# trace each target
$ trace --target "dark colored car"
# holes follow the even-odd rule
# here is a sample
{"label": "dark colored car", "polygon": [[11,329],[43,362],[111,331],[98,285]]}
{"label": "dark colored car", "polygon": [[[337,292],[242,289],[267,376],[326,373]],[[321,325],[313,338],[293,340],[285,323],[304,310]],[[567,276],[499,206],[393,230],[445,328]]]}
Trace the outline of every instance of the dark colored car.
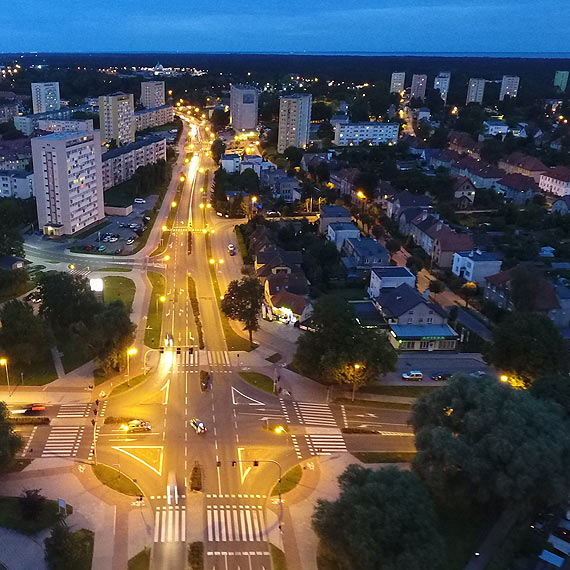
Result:
{"label": "dark colored car", "polygon": [[445,381],[449,379],[452,375],[451,373],[436,373],[431,376],[431,380],[438,381]]}

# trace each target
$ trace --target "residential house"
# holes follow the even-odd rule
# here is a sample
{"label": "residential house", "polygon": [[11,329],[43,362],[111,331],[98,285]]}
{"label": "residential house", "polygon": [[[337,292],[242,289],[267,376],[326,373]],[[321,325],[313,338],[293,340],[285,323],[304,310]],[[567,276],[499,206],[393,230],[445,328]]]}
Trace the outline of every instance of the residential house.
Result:
{"label": "residential house", "polygon": [[453,257],[452,272],[459,277],[464,279],[469,282],[474,282],[481,286],[485,286],[485,278],[500,272],[502,260],[497,254],[478,250],[464,251],[456,252]]}
{"label": "residential house", "polygon": [[530,202],[535,194],[539,193],[539,187],[534,178],[518,173],[508,173],[495,184],[495,190],[503,195],[506,202],[510,202],[514,204],[523,206]]}
{"label": "residential house", "polygon": [[392,199],[387,201],[387,216],[395,220],[398,216],[400,212],[407,208],[416,207],[429,207],[431,204],[431,198],[426,195],[417,195],[405,190],[394,195]]}
{"label": "residential house", "polygon": [[319,163],[324,162],[329,164],[332,158],[333,154],[332,152],[325,152],[323,153],[305,153],[302,158],[300,163],[300,167],[304,172],[308,172],[310,168],[316,167]]}
{"label": "residential house", "polygon": [[367,237],[365,238],[349,238],[345,240],[341,251],[343,256],[342,261],[348,271],[352,274],[370,270],[373,266],[387,265],[389,262],[390,254],[381,244],[372,238]]}
{"label": "residential house", "polygon": [[338,251],[341,251],[345,240],[349,238],[360,238],[360,230],[353,222],[334,222],[327,226],[327,239],[335,244]]}
{"label": "residential house", "polygon": [[358,168],[349,168],[347,169],[343,169],[339,171],[331,173],[330,180],[336,190],[338,190],[341,195],[346,196],[351,196],[351,200],[356,199],[356,188],[355,181],[357,177],[361,172]]}
{"label": "residential house", "polygon": [[231,174],[239,172],[240,166],[240,158],[239,154],[233,153],[229,154],[222,154],[221,159],[220,166],[227,172]]}
{"label": "residential house", "polygon": [[499,120],[488,120],[483,122],[483,124],[485,131],[485,135],[489,137],[493,137],[499,134],[503,137],[508,133],[509,128],[506,122]]}
{"label": "residential house", "polygon": [[302,253],[298,251],[288,251],[276,246],[272,246],[261,249],[254,257],[254,268],[258,277],[263,283],[270,275],[281,273],[293,273],[301,270],[302,257]]}
{"label": "residential house", "polygon": [[413,233],[413,228],[412,223],[420,214],[429,212],[431,208],[414,207],[403,210],[400,214],[397,219],[399,230],[403,235],[409,235]]}
{"label": "residential house", "polygon": [[448,137],[450,150],[455,151],[461,154],[467,154],[471,155],[475,158],[480,158],[480,151],[482,144],[475,140],[473,136],[468,133],[457,131],[450,131]]}
{"label": "residential house", "polygon": [[498,167],[509,174],[521,174],[533,178],[536,183],[540,182],[541,174],[545,173],[548,169],[538,158],[527,155],[521,152],[514,152],[504,159],[499,160]]}
{"label": "residential house", "polygon": [[291,293],[284,289],[271,297],[268,304],[262,314],[267,320],[277,320],[286,324],[293,325],[298,322],[307,319],[312,312],[311,307],[307,300],[304,296]]}
{"label": "residential house", "polygon": [[473,183],[466,177],[461,176],[455,179],[453,187],[454,195],[454,202],[457,208],[463,210],[472,208],[474,203],[476,193],[476,189]]}
{"label": "residential house", "polygon": [[433,261],[441,268],[451,268],[453,261],[453,256],[457,251],[473,250],[473,240],[466,234],[461,234],[451,229],[440,222],[427,230],[427,234],[433,241],[433,247],[431,256]]}
{"label": "residential house", "polygon": [[496,167],[481,160],[476,159],[471,156],[467,156],[460,159],[451,169],[451,173],[466,177],[473,183],[476,188],[493,188],[498,181],[505,175],[505,172]]}
{"label": "residential house", "polygon": [[384,267],[378,267],[371,270],[369,286],[367,291],[369,296],[374,299],[380,295],[380,291],[386,289],[393,289],[403,284],[407,284],[412,288],[416,288],[416,277],[407,267],[399,266],[388,266]]}
{"label": "residential house", "polygon": [[430,166],[435,169],[440,168],[445,168],[449,170],[461,159],[461,155],[457,152],[453,150],[447,149],[433,149],[429,155],[428,160]]}
{"label": "residential house", "polygon": [[559,196],[565,196],[570,194],[570,168],[563,166],[558,166],[550,170],[540,176],[539,186],[542,192]]}
{"label": "residential house", "polygon": [[555,200],[552,205],[552,212],[557,213],[561,215],[567,215],[570,211],[570,194],[562,197]]}
{"label": "residential house", "polygon": [[328,225],[334,222],[351,222],[352,217],[349,211],[343,207],[335,205],[323,205],[320,207],[319,228],[319,232],[322,233],[326,232]]}
{"label": "residential house", "polygon": [[431,214],[427,212],[422,212],[411,221],[410,226],[410,234],[413,238],[415,243],[424,250],[427,254],[431,256],[433,251],[433,238],[427,233],[431,228],[442,223],[438,218],[437,214]]}
{"label": "residential house", "polygon": [[390,329],[387,337],[394,348],[401,350],[429,351],[452,350],[456,348],[458,335],[448,324],[448,313],[443,307],[429,301],[414,288],[405,283],[395,288],[382,289],[375,302],[388,322]]}
{"label": "residential house", "polygon": [[0,256],[0,270],[9,271],[19,269],[23,269],[25,265],[25,260],[19,257],[10,255]]}
{"label": "residential house", "polygon": [[373,202],[379,205],[383,210],[387,210],[388,201],[392,199],[398,192],[388,181],[384,181],[380,180],[375,189],[376,197]]}

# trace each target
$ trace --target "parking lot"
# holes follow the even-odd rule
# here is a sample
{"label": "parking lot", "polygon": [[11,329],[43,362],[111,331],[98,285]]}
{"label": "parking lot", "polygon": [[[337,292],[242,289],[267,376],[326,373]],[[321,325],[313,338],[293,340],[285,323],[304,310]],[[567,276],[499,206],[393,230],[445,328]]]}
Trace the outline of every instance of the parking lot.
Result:
{"label": "parking lot", "polygon": [[106,216],[106,221],[110,223],[106,226],[75,243],[75,247],[83,248],[85,252],[102,254],[123,255],[128,254],[137,247],[140,236],[150,228],[143,230],[146,224],[147,213],[151,211],[159,196],[150,196],[145,199],[145,203],[137,203],[133,204],[133,212],[128,216]]}

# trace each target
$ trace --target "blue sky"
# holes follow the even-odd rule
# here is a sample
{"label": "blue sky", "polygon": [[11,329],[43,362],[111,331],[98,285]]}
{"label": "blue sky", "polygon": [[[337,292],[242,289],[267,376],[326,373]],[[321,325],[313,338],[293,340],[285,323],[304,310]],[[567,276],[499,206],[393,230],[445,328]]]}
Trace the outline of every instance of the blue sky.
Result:
{"label": "blue sky", "polygon": [[570,20],[570,0],[375,0],[221,0],[196,4],[190,0],[100,0],[91,3],[74,0],[4,0],[0,16],[0,52],[41,51],[85,52],[94,51],[170,51],[341,52],[363,51],[376,52],[569,52],[568,27]]}

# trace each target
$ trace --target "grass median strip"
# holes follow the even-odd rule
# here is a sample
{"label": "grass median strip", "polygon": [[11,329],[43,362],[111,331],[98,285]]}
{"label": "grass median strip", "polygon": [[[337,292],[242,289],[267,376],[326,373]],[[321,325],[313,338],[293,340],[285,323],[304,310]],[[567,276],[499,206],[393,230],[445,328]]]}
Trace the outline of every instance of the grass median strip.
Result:
{"label": "grass median strip", "polygon": [[416,452],[355,452],[351,454],[362,462],[367,464],[384,463],[407,463],[412,461],[416,454]]}
{"label": "grass median strip", "polygon": [[109,396],[116,396],[121,394],[141,384],[149,375],[140,374],[114,387],[111,392]]}
{"label": "grass median strip", "polygon": [[281,480],[281,484],[278,483],[273,489],[271,495],[275,496],[279,495],[279,491],[282,495],[288,492],[295,488],[299,483],[302,477],[303,471],[300,465],[296,465],[288,470],[282,478]]}
{"label": "grass median strip", "polygon": [[334,402],[337,404],[351,405],[356,406],[373,407],[377,408],[404,411],[411,411],[412,407],[412,404],[403,403],[387,402],[372,400],[361,400],[357,399],[353,401],[349,398],[335,398]]}
{"label": "grass median strip", "polygon": [[270,553],[272,564],[272,570],[288,570],[286,559],[284,552],[277,547],[270,543]]}
{"label": "grass median strip", "polygon": [[198,335],[199,348],[202,349],[205,347],[203,333],[203,327],[200,315],[199,303],[198,302],[196,287],[194,279],[188,274],[188,292],[196,326]]}
{"label": "grass median strip", "polygon": [[150,548],[145,547],[144,549],[134,556],[128,561],[128,570],[148,570],[150,567],[150,558],[151,552]]}
{"label": "grass median strip", "polygon": [[137,496],[142,495],[142,492],[138,485],[128,477],[115,468],[99,463],[96,465],[92,465],[93,473],[101,483],[116,491],[129,496]]}
{"label": "grass median strip", "polygon": [[243,371],[239,372],[239,376],[249,384],[254,387],[270,394],[274,394],[274,382],[270,377],[260,373],[254,372],[249,372]]}
{"label": "grass median strip", "polygon": [[147,320],[145,334],[145,345],[151,348],[159,348],[162,336],[161,332],[162,316],[165,303],[159,299],[165,295],[166,289],[166,281],[163,275],[155,272],[149,271],[147,276],[152,286],[151,296],[147,314]]}
{"label": "grass median strip", "polygon": [[360,390],[364,393],[402,397],[417,398],[430,393],[434,390],[439,388],[441,386],[419,386],[415,385],[411,386],[403,385],[379,385],[375,386],[368,386]]}
{"label": "grass median strip", "polygon": [[123,267],[108,267],[100,269],[96,270],[99,272],[131,272],[132,270],[131,268]]}
{"label": "grass median strip", "polygon": [[[184,182],[179,183],[179,184],[173,200],[170,206],[169,213],[166,220],[163,225],[168,229],[161,231],[161,241],[162,245],[159,245],[150,255],[150,257],[159,255],[165,252],[166,250],[171,233],[171,229],[175,221],[182,193]],[[175,207],[171,205],[175,203]]]}
{"label": "grass median strip", "polygon": [[131,311],[136,289],[134,282],[129,278],[118,276],[107,276],[103,278],[104,287],[103,290],[104,300],[106,304],[113,302],[117,300],[121,300],[127,309]]}
{"label": "grass median strip", "polygon": [[272,363],[276,363],[280,361],[282,359],[282,355],[279,353],[275,353],[264,359]]}

